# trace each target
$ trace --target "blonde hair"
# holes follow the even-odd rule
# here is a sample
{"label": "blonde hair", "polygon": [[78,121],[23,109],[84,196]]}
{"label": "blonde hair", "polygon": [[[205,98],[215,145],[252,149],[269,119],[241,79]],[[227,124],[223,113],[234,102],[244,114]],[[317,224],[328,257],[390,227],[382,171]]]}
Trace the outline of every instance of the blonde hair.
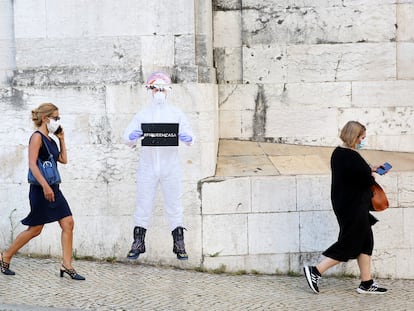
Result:
{"label": "blonde hair", "polygon": [[42,123],[42,119],[44,116],[48,117],[52,115],[58,108],[57,106],[51,103],[44,103],[40,105],[36,109],[32,110],[32,120],[34,123],[36,127],[40,127]]}
{"label": "blonde hair", "polygon": [[357,141],[359,137],[363,135],[366,131],[366,127],[360,123],[356,121],[348,121],[345,125],[341,131],[340,136],[341,140],[343,141],[346,146],[351,148],[355,147]]}

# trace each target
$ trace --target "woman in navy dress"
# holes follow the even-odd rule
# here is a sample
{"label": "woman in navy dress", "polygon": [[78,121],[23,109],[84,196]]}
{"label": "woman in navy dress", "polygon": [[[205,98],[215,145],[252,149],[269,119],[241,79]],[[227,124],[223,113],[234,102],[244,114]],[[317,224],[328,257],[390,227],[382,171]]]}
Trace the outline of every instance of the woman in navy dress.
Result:
{"label": "woman in navy dress", "polygon": [[[67,157],[64,134],[59,121],[60,120],[58,108],[54,104],[48,103],[44,103],[32,111],[32,119],[37,129],[32,135],[29,142],[29,167],[33,175],[41,186],[31,184],[29,193],[30,209],[29,215],[20,222],[29,227],[19,234],[8,249],[0,254],[0,265],[2,273],[8,275],[15,275],[14,271],[10,270],[10,262],[13,256],[25,245],[33,238],[40,234],[45,224],[58,221],[62,231],[61,240],[63,255],[63,259],[60,271],[61,278],[66,272],[73,280],[85,280],[85,278],[77,273],[72,266],[72,246],[74,222],[70,208],[65,198],[59,188],[59,184],[49,185],[41,173],[37,165],[37,159],[45,160],[49,158],[49,151],[53,156],[54,160],[63,164],[67,164]],[[59,140],[59,148],[54,140],[49,137],[50,133],[54,133]]]}

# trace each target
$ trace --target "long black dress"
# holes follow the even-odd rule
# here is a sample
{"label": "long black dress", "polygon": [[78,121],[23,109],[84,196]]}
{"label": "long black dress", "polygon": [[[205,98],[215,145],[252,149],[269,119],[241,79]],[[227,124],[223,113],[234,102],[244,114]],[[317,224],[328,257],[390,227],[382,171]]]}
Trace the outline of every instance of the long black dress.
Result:
{"label": "long black dress", "polygon": [[371,201],[372,193],[369,187],[375,182],[368,164],[357,151],[348,148],[338,147],[333,151],[331,158],[332,181],[331,188],[331,198],[333,209],[337,218],[340,230],[337,242],[322,253],[327,257],[343,262],[356,258],[361,254],[372,255],[374,241],[371,226],[377,221],[375,217],[369,213],[371,206]]}
{"label": "long black dress", "polygon": [[[70,208],[65,198],[59,188],[59,184],[50,186],[54,190],[55,202],[50,202],[44,198],[43,187],[30,184],[29,196],[30,206],[31,209],[29,215],[21,221],[23,225],[34,226],[53,222],[72,215]],[[47,137],[37,130],[35,133],[39,133],[43,136],[42,145],[39,151],[39,159],[46,160],[49,156],[48,152],[44,144],[46,143],[56,162],[59,156],[59,150],[55,141]]]}

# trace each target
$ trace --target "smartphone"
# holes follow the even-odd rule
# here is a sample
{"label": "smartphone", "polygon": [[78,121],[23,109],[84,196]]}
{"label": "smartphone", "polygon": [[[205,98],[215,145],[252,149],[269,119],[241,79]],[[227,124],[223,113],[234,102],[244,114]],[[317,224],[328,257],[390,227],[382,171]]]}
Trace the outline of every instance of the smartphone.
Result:
{"label": "smartphone", "polygon": [[53,133],[57,135],[58,134],[62,132],[62,128],[60,125],[55,132]]}
{"label": "smartphone", "polygon": [[378,175],[383,175],[389,171],[392,167],[392,165],[387,162],[384,163],[384,164],[377,168],[376,173],[380,174]]}

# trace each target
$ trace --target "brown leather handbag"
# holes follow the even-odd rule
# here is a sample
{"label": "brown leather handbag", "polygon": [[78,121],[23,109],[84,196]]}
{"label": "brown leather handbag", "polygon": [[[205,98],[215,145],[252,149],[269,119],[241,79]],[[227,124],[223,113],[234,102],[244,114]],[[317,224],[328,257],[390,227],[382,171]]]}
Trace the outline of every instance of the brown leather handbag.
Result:
{"label": "brown leather handbag", "polygon": [[376,182],[374,180],[374,184],[371,186],[372,196],[372,200],[371,198],[372,204],[372,210],[375,211],[382,211],[388,208],[389,207],[389,203],[386,195],[384,191],[380,185]]}

